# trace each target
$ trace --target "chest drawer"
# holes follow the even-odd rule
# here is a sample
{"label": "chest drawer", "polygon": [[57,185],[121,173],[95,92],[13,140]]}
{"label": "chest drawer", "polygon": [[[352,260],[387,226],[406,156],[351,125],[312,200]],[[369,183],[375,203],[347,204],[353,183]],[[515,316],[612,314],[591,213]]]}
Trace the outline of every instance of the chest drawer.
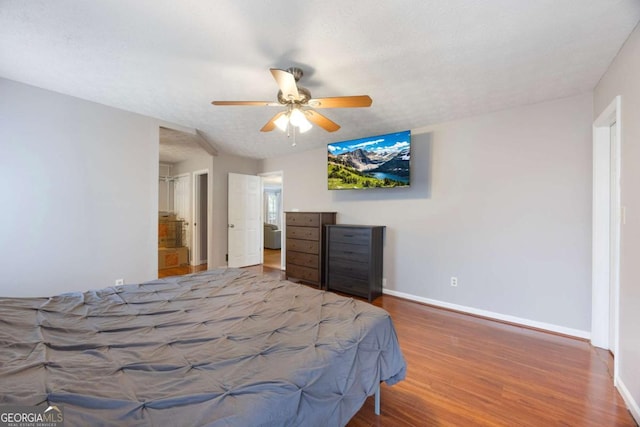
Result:
{"label": "chest drawer", "polygon": [[286,232],[288,238],[296,239],[313,240],[319,240],[320,236],[320,229],[316,227],[287,226]]}
{"label": "chest drawer", "polygon": [[329,242],[345,243],[361,245],[369,245],[370,241],[370,236],[371,232],[368,229],[331,227],[329,230]]}
{"label": "chest drawer", "polygon": [[370,285],[368,281],[344,276],[331,272],[328,279],[331,286],[330,288],[335,290],[353,295],[364,297],[369,297],[369,289]]}
{"label": "chest drawer", "polygon": [[353,262],[349,260],[346,260],[330,258],[329,261],[329,268],[332,274],[340,275],[346,277],[361,279],[366,281],[369,276],[368,264],[364,263]]}
{"label": "chest drawer", "polygon": [[295,251],[307,253],[312,254],[319,254],[319,241],[303,240],[293,239],[287,238],[286,241],[287,247],[287,251]]}
{"label": "chest drawer", "polygon": [[296,265],[319,269],[319,257],[315,254],[311,254],[299,252],[291,251],[287,251],[286,256],[286,262],[287,266],[292,265]]}
{"label": "chest drawer", "polygon": [[368,246],[358,245],[354,245],[343,243],[331,243],[331,250],[329,254],[330,259],[339,259],[359,263],[368,263],[370,254]]}
{"label": "chest drawer", "polygon": [[320,215],[316,213],[299,213],[287,213],[286,218],[286,226],[312,226],[316,227],[320,225]]}
{"label": "chest drawer", "polygon": [[318,269],[314,269],[312,268],[295,265],[291,265],[287,264],[287,275],[292,277],[306,281],[314,282],[318,282],[320,279],[320,273]]}

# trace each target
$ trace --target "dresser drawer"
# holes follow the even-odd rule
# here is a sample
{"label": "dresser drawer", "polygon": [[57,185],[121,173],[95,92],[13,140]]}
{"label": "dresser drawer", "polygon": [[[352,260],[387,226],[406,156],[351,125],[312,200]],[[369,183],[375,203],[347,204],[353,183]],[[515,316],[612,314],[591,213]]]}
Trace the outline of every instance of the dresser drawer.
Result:
{"label": "dresser drawer", "polygon": [[295,251],[313,254],[319,254],[319,242],[317,241],[304,240],[292,239],[286,238],[287,251]]}
{"label": "dresser drawer", "polygon": [[320,236],[320,229],[316,227],[287,226],[286,231],[287,237],[294,239],[315,240],[319,240]]}
{"label": "dresser drawer", "polygon": [[287,213],[286,218],[286,225],[289,226],[316,226],[316,227],[320,225],[320,215],[316,213]]}
{"label": "dresser drawer", "polygon": [[357,279],[368,280],[369,276],[369,266],[365,263],[359,263],[348,260],[344,260],[331,258],[329,260],[329,268],[331,272],[341,276],[353,278]]}
{"label": "dresser drawer", "polygon": [[352,244],[364,245],[368,245],[370,241],[370,237],[371,231],[368,229],[352,228],[344,227],[330,227],[329,232],[329,242],[340,242]]}
{"label": "dresser drawer", "polygon": [[361,263],[368,263],[370,255],[369,246],[347,244],[343,243],[330,243],[330,248],[329,255],[330,259],[341,259]]}
{"label": "dresser drawer", "polygon": [[366,280],[352,279],[354,278],[347,277],[331,272],[328,278],[328,289],[335,290],[354,295],[360,296],[365,298],[369,298],[369,282]]}
{"label": "dresser drawer", "polygon": [[292,251],[288,250],[286,253],[286,264],[288,269],[289,265],[295,265],[308,267],[318,269],[319,267],[319,258],[317,254],[310,254],[299,252]]}
{"label": "dresser drawer", "polygon": [[287,276],[311,282],[319,282],[320,279],[319,270],[317,269],[295,265],[291,265],[287,264],[287,268],[286,272]]}

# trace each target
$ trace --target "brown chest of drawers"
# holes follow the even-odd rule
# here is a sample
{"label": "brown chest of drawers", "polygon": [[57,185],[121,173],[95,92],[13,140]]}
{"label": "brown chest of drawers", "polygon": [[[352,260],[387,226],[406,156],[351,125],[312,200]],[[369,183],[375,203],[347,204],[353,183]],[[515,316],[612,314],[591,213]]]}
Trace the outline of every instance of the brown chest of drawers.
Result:
{"label": "brown chest of drawers", "polygon": [[334,225],[327,225],[326,230],[326,271],[327,289],[367,298],[369,303],[382,294],[383,262],[383,236],[384,226]]}
{"label": "brown chest of drawers", "polygon": [[286,279],[293,278],[316,285],[322,289],[325,282],[325,270],[324,266],[325,252],[324,225],[336,223],[336,212],[286,212]]}

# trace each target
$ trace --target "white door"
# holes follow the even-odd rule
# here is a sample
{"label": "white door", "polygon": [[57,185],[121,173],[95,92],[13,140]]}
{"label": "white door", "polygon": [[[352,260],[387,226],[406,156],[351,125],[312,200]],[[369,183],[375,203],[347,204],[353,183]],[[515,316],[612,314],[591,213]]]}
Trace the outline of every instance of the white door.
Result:
{"label": "white door", "polygon": [[262,263],[263,231],[261,216],[262,196],[261,178],[257,176],[229,173],[228,180],[228,267],[240,267],[258,264]]}

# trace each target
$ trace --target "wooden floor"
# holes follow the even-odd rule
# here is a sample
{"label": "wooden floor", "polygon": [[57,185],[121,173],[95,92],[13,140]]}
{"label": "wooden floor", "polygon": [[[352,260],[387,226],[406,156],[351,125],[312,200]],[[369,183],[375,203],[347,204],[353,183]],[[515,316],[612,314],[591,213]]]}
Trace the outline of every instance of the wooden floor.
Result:
{"label": "wooden floor", "polygon": [[264,248],[264,256],[263,265],[279,270],[281,267],[281,249],[270,249]]}
{"label": "wooden floor", "polygon": [[[349,427],[372,426],[394,427],[421,426],[637,426],[614,387],[611,376],[612,360],[608,352],[595,350],[588,342],[436,308],[383,294],[373,303],[387,310],[392,317],[408,368],[406,379],[393,386],[381,385],[381,416],[374,415],[373,398],[367,399],[364,406],[349,423]],[[284,279],[284,272],[261,266],[256,266],[249,269]]]}
{"label": "wooden floor", "polygon": [[385,295],[373,302],[391,314],[408,367],[406,379],[394,386],[381,385],[382,414],[378,418],[373,412],[373,398],[369,399],[347,426],[627,426],[636,426],[622,398],[613,386],[611,357],[608,352],[594,349],[588,342],[453,312]]}
{"label": "wooden floor", "polygon": [[[201,271],[207,270],[207,264],[203,264],[198,266],[193,266],[187,265],[163,269],[158,270],[158,278],[189,274]],[[264,248],[264,266],[276,270],[280,271],[281,265],[281,249],[270,249]],[[262,272],[262,266],[257,266],[253,268]],[[264,272],[271,272],[268,269]]]}
{"label": "wooden floor", "polygon": [[175,276],[189,274],[201,271],[207,270],[207,264],[203,264],[198,266],[192,266],[188,265],[175,267],[171,268],[162,269],[158,270],[158,278],[162,278],[171,276]]}

